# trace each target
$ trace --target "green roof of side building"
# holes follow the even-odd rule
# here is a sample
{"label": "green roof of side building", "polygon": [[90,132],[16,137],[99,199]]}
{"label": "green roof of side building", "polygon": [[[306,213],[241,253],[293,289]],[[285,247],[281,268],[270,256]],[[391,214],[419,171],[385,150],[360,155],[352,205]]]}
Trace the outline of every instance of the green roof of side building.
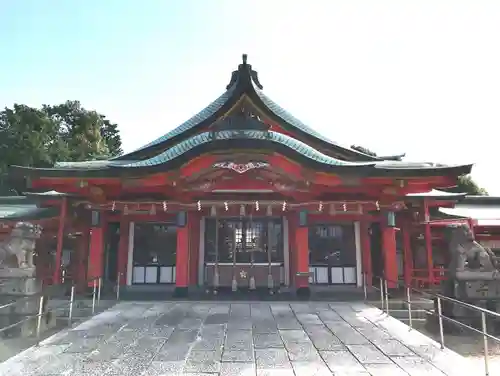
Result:
{"label": "green roof of side building", "polygon": [[12,222],[48,219],[55,217],[59,215],[59,208],[55,207],[41,208],[37,206],[36,200],[27,196],[5,196],[0,198],[0,222]]}

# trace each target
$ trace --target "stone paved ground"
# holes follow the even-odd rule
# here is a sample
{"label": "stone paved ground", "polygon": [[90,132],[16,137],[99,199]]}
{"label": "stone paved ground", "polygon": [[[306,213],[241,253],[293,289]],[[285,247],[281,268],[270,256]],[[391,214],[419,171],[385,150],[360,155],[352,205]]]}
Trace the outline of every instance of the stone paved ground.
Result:
{"label": "stone paved ground", "polygon": [[469,369],[465,359],[447,350],[440,350],[436,343],[416,331],[409,332],[405,325],[362,303],[199,303],[178,302],[146,303],[127,302],[121,303],[75,328],[61,332],[0,365],[0,375],[18,376],[95,375],[117,376],[200,375],[254,376],[275,375],[364,375],[368,376],[411,375],[482,375],[482,369]]}

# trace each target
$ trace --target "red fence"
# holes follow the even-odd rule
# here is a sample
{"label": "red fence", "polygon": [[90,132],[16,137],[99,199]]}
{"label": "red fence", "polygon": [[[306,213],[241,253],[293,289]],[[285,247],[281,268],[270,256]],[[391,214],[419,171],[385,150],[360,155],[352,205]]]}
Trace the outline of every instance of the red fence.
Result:
{"label": "red fence", "polygon": [[447,270],[443,267],[438,267],[430,270],[432,275],[429,278],[429,269],[411,269],[411,278],[413,286],[417,288],[421,288],[425,287],[430,288],[434,286],[439,285],[441,281],[446,280],[447,276]]}

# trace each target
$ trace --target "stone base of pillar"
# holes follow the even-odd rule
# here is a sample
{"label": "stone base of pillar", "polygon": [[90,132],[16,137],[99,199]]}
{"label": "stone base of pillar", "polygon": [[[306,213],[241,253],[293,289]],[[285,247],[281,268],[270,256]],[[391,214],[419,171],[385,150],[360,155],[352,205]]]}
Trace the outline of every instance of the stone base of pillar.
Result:
{"label": "stone base of pillar", "polygon": [[303,299],[305,300],[309,299],[311,292],[309,287],[300,287],[296,289],[296,294],[299,299]]}
{"label": "stone base of pillar", "polygon": [[187,297],[188,295],[188,287],[175,287],[173,296],[179,298]]}

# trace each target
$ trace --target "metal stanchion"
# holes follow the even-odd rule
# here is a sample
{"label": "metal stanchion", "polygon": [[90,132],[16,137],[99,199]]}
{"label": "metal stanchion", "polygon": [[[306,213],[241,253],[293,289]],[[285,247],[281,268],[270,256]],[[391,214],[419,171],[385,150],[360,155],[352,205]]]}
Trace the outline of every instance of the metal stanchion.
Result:
{"label": "metal stanchion", "polygon": [[408,311],[409,327],[411,331],[412,329],[412,309],[411,304],[412,306],[411,299],[411,291],[410,287],[407,286],[406,289],[407,303]]}
{"label": "metal stanchion", "polygon": [[489,361],[488,356],[489,358],[488,342],[487,329],[486,316],[485,312],[481,312],[482,325],[483,341],[484,356],[485,376],[489,376]]}
{"label": "metal stanchion", "polygon": [[384,311],[384,291],[383,282],[382,278],[379,279],[380,283],[380,294],[381,306],[381,310]]}
{"label": "metal stanchion", "polygon": [[444,349],[444,338],[443,323],[442,314],[441,301],[440,297],[437,297],[437,298],[438,317],[440,336],[440,341],[441,349]]}
{"label": "metal stanchion", "polygon": [[121,277],[122,273],[120,273],[122,272],[118,273],[118,276],[116,290],[116,300],[119,300],[120,298],[120,287]]}
{"label": "metal stanchion", "polygon": [[102,277],[99,277],[98,282],[97,305],[98,307],[100,304],[101,297],[102,281]]}
{"label": "metal stanchion", "polygon": [[69,315],[68,319],[69,325],[71,325],[73,313],[73,308],[75,291],[75,287],[74,284],[71,288],[70,302],[69,311]]}
{"label": "metal stanchion", "polygon": [[389,315],[389,301],[388,286],[387,281],[388,280],[384,279],[384,288],[386,304],[385,305],[386,310],[386,314]]}
{"label": "metal stanchion", "polygon": [[36,334],[38,338],[40,336],[42,320],[43,310],[44,301],[44,297],[42,296],[41,295],[39,302],[39,307],[37,321]]}
{"label": "metal stanchion", "polygon": [[95,312],[96,294],[96,287],[97,289],[96,283],[96,279],[94,279],[93,282],[93,286],[92,303],[92,314],[96,313]]}
{"label": "metal stanchion", "polygon": [[366,302],[367,298],[367,282],[366,284],[367,280],[366,275],[367,274],[363,273],[363,281],[364,295],[364,299]]}

